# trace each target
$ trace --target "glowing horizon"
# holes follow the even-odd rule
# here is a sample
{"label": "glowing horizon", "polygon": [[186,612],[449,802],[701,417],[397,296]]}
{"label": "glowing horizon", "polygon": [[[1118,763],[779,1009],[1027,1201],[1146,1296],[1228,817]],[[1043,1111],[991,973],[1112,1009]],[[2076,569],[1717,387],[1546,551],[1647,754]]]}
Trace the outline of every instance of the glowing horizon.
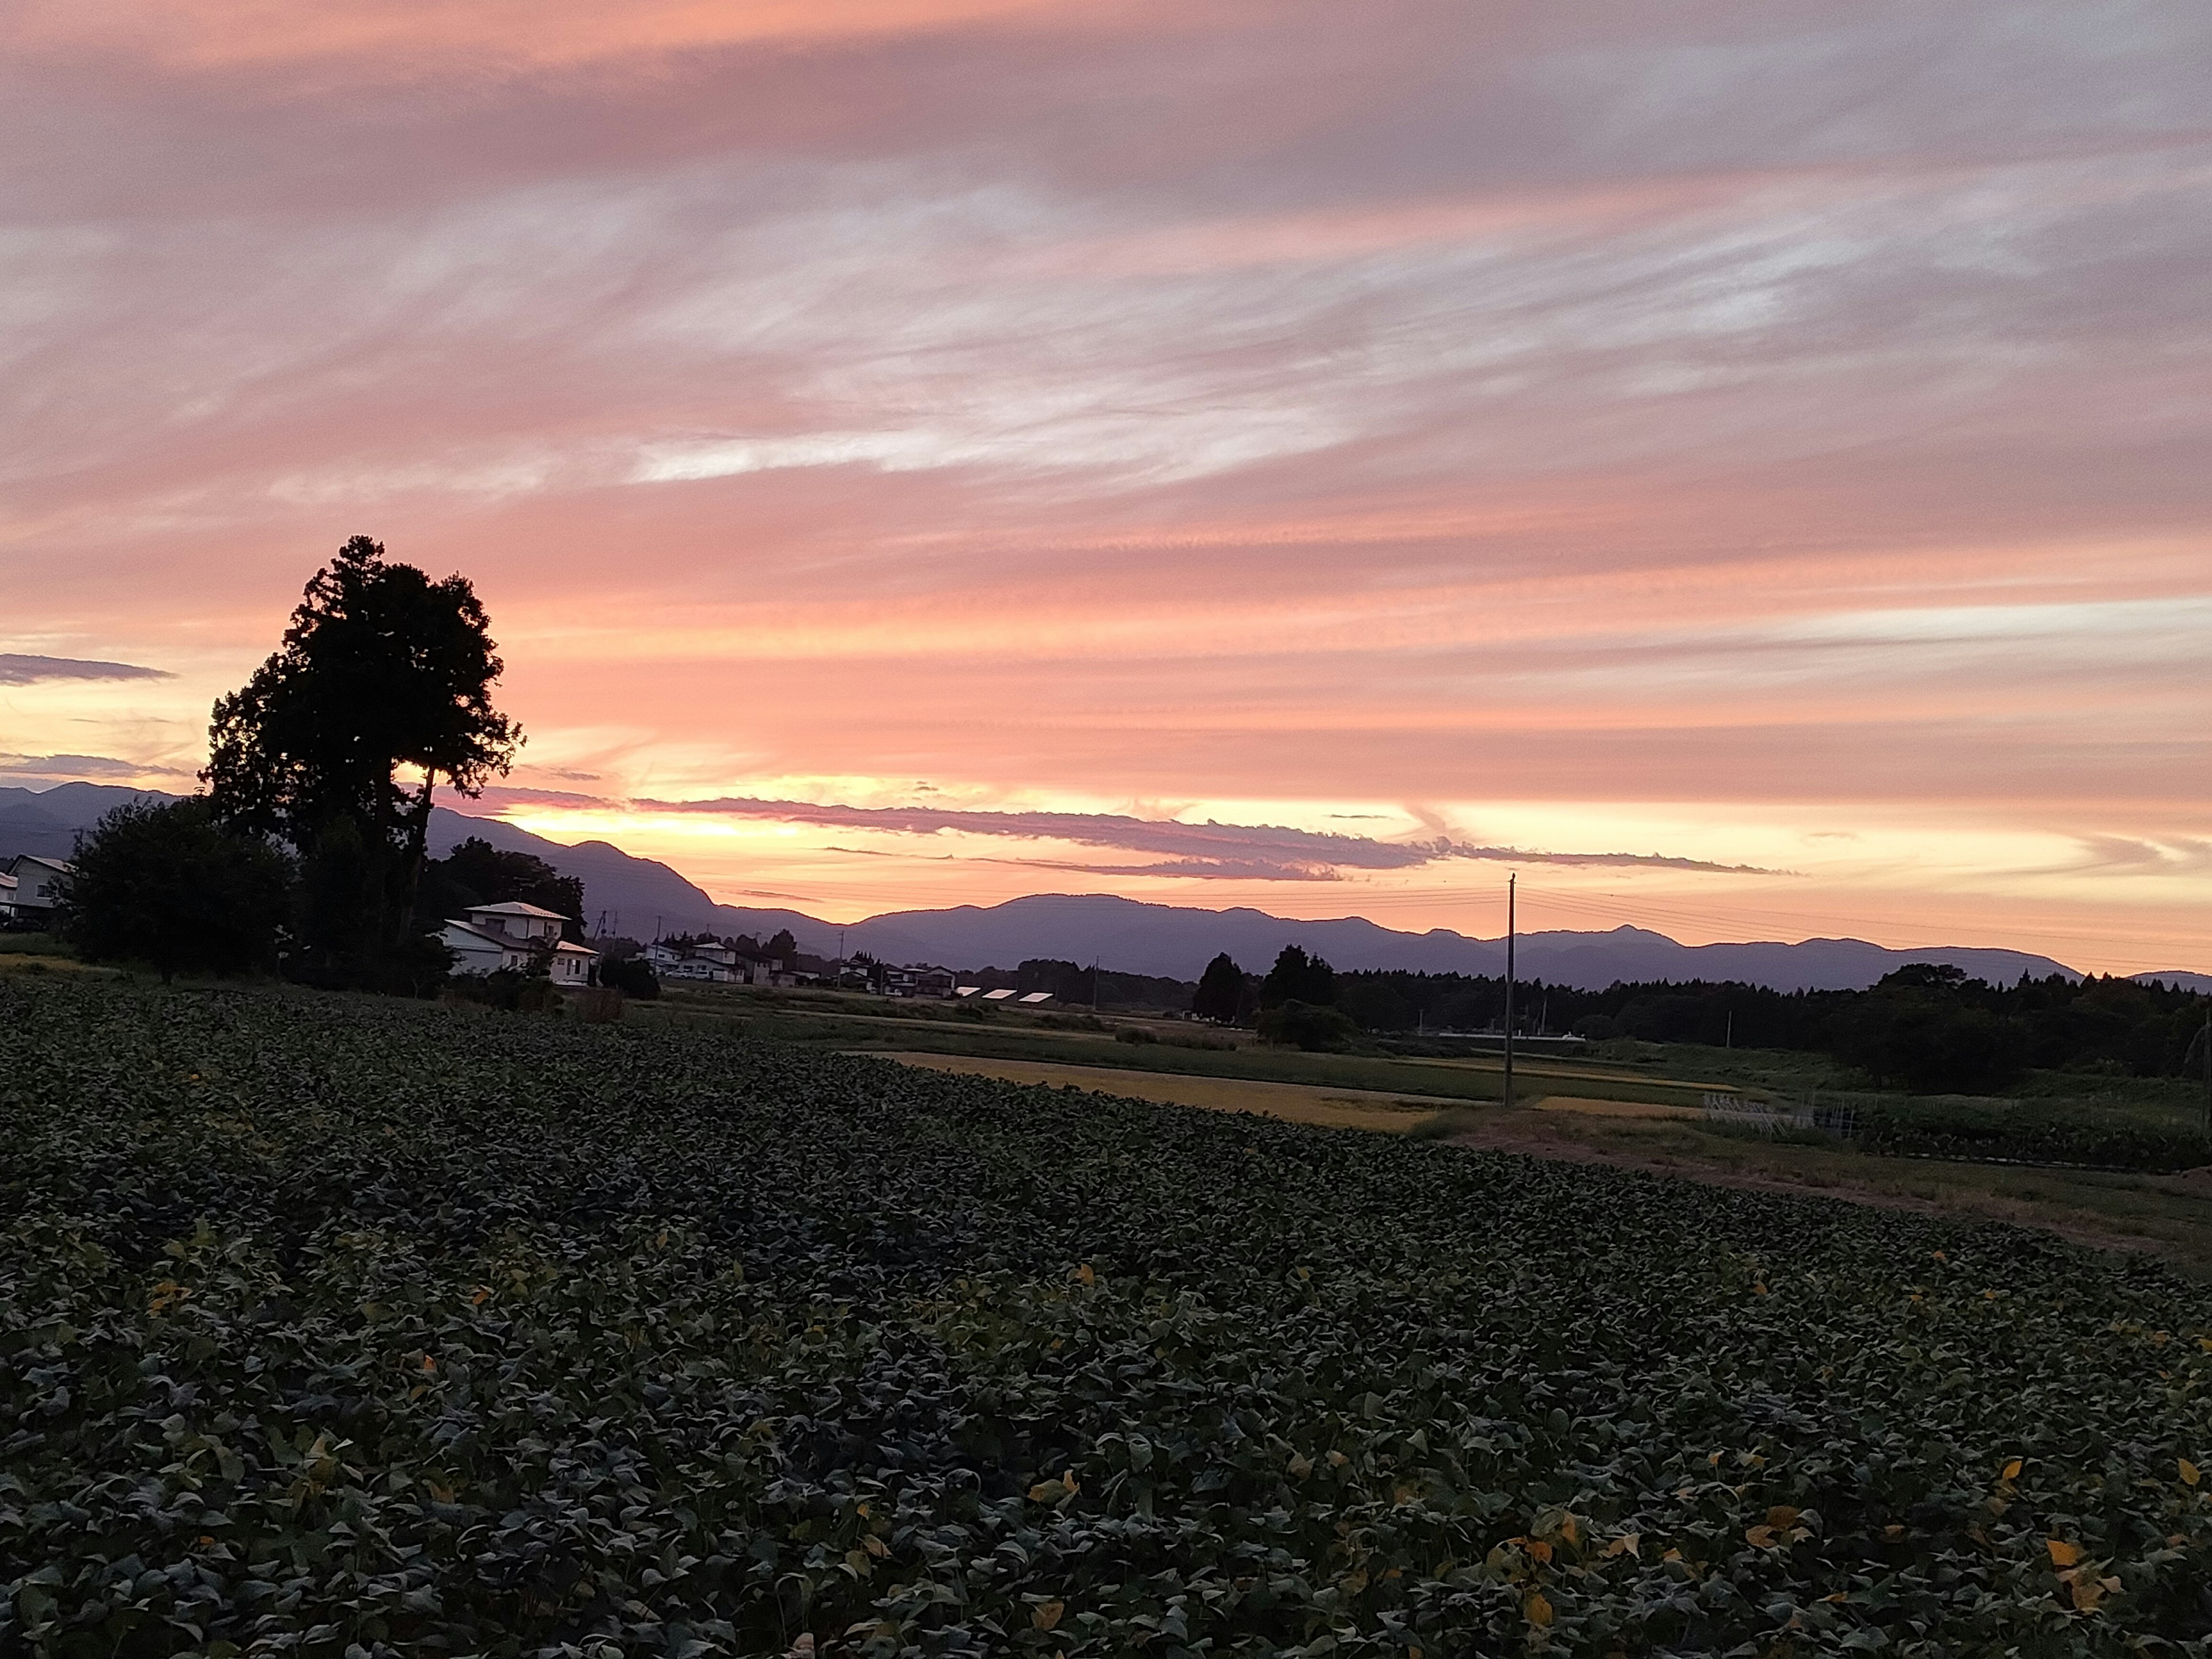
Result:
{"label": "glowing horizon", "polygon": [[[501,696],[532,738],[492,811],[556,840],[602,835],[741,903],[755,894],[828,918],[1069,890],[1495,934],[1503,851],[1527,853],[1528,926],[1645,925],[1687,940],[1851,934],[1890,945],[2008,945],[2096,971],[2212,970],[2212,354],[2202,273],[2212,268],[2212,20],[2151,8],[2116,17],[1968,0],[1942,19],[1897,3],[1546,9],[944,0],[657,0],[617,15],[569,0],[342,0],[309,14],[184,0],[39,1],[0,24],[0,782],[189,782],[210,705],[271,650],[306,577],[352,532],[477,584],[509,666]],[[1105,821],[1201,824],[1255,831],[1206,847]],[[668,808],[718,799],[788,802],[791,817]]]}

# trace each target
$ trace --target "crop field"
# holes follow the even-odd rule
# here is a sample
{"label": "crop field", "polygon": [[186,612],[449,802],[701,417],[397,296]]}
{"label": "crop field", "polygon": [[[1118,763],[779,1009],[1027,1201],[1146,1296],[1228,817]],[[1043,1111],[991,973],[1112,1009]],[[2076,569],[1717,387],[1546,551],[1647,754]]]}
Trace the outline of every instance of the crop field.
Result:
{"label": "crop field", "polygon": [[151,988],[57,975],[0,981],[0,1651],[38,1655],[744,1655],[2198,1654],[2212,1644],[2212,1315],[2203,1290],[2151,1260],[2096,1254],[2039,1234],[890,1064],[702,1030],[605,1026],[363,999]]}

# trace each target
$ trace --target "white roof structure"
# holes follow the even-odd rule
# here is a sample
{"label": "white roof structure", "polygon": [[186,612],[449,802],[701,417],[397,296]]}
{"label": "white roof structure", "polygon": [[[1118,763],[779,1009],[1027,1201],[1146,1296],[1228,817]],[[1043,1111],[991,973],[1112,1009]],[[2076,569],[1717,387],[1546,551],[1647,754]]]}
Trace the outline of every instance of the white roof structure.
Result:
{"label": "white roof structure", "polygon": [[1022,995],[1017,1000],[1022,1006],[1031,1006],[1048,1002],[1054,1000],[1054,994],[1049,992],[1039,991]]}
{"label": "white roof structure", "polygon": [[987,1001],[1001,1002],[1014,999],[1018,994],[1013,989],[995,989],[983,993],[982,1000]]}
{"label": "white roof structure", "polygon": [[518,901],[509,901],[494,904],[469,906],[467,914],[504,915],[561,921],[572,920],[559,913]]}

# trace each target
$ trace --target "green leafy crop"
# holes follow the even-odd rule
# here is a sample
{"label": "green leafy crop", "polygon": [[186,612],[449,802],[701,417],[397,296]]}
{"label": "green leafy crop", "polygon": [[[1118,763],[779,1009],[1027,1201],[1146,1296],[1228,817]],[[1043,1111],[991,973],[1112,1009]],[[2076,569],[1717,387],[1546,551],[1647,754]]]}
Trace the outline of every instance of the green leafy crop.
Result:
{"label": "green leafy crop", "polygon": [[2010,1231],[972,1079],[685,1030],[585,1025],[398,1002],[15,981],[0,1000],[0,1652],[58,1655],[817,1655],[2146,1654],[2212,1652],[2212,1326],[2201,1291],[2165,1271]]}

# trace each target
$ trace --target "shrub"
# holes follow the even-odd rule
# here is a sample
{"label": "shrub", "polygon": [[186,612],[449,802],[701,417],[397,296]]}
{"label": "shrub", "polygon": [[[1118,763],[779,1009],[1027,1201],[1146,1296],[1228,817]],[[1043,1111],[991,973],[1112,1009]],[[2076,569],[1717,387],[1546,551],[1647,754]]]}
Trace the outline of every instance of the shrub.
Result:
{"label": "shrub", "polygon": [[1123,1026],[1115,1031],[1114,1040],[1118,1043],[1133,1045],[1152,1044],[1158,1042],[1157,1035],[1147,1028],[1134,1026]]}
{"label": "shrub", "polygon": [[287,913],[290,871],[287,859],[265,842],[219,829],[204,797],[165,804],[129,803],[107,813],[76,850],[64,906],[65,935],[88,961],[143,961],[157,969],[166,982],[181,970],[234,975],[274,967],[277,936]]}
{"label": "shrub", "polygon": [[1351,1046],[1358,1037],[1358,1029],[1346,1015],[1334,1007],[1316,1006],[1292,1000],[1260,1013],[1257,1030],[1261,1041],[1279,1046],[1294,1046],[1308,1051],[1339,1050]]}

